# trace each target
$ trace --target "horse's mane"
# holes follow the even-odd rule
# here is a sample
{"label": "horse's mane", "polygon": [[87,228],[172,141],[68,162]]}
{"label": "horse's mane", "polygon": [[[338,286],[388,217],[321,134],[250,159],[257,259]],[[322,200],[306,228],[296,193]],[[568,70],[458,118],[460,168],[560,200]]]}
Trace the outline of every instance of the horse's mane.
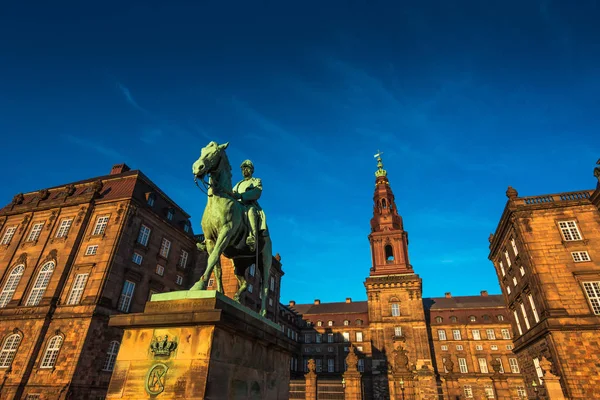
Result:
{"label": "horse's mane", "polygon": [[221,163],[223,163],[222,169],[224,173],[226,173],[227,178],[231,185],[232,175],[232,168],[225,151],[224,149],[221,153]]}

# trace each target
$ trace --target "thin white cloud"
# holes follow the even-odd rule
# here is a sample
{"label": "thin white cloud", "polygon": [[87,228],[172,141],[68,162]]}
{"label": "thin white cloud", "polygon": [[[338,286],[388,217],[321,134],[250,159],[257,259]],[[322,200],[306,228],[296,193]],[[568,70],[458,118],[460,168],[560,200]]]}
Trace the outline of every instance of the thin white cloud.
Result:
{"label": "thin white cloud", "polygon": [[117,87],[125,98],[126,100],[131,106],[147,115],[151,114],[144,108],[140,106],[134,98],[129,88],[118,82],[117,83]]}
{"label": "thin white cloud", "polygon": [[111,159],[119,161],[124,161],[128,158],[121,153],[116,150],[86,139],[80,138],[70,135],[61,135],[65,140],[69,142],[85,149],[94,151]]}

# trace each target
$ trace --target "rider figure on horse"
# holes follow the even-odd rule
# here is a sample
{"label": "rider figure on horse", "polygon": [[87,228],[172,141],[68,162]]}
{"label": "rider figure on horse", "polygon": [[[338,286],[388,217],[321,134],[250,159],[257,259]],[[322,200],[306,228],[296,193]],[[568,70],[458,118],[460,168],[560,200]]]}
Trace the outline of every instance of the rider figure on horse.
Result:
{"label": "rider figure on horse", "polygon": [[267,230],[265,215],[257,200],[260,198],[262,191],[262,183],[261,179],[253,177],[254,168],[253,163],[249,160],[245,160],[240,166],[244,179],[237,183],[233,189],[233,194],[235,198],[245,205],[250,226],[250,232],[245,242],[253,253],[256,249],[258,234]]}

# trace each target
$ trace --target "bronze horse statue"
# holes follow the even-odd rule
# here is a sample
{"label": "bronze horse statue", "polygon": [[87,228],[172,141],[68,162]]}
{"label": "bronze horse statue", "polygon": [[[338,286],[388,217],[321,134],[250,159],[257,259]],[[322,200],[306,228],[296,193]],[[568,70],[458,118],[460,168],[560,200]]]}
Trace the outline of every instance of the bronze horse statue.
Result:
{"label": "bronze horse statue", "polygon": [[265,317],[269,288],[268,284],[272,262],[272,244],[269,236],[257,235],[257,254],[249,249],[245,241],[250,229],[245,207],[232,196],[231,166],[225,151],[229,143],[220,145],[213,141],[202,149],[200,156],[193,164],[192,169],[195,178],[203,181],[205,177],[209,175],[208,188],[208,199],[201,223],[206,242],[206,246],[209,256],[206,270],[199,280],[194,284],[190,290],[205,290],[213,269],[215,273],[215,279],[218,292],[223,293],[220,259],[221,254],[233,260],[234,272],[238,281],[239,287],[232,299],[239,302],[241,294],[247,289],[247,283],[245,277],[245,272],[248,267],[257,261],[257,270],[261,272],[262,281],[261,286],[262,294],[261,315]]}

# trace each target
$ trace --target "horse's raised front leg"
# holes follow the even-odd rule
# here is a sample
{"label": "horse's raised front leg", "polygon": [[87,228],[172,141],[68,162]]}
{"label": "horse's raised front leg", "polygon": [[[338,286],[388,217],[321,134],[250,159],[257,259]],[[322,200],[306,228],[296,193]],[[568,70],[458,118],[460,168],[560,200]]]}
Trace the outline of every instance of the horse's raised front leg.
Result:
{"label": "horse's raised front leg", "polygon": [[265,317],[267,313],[267,307],[269,294],[270,278],[270,271],[272,263],[272,245],[269,237],[265,237],[265,244],[261,254],[263,267],[262,274],[262,299],[260,315]]}
{"label": "horse's raised front leg", "polygon": [[204,290],[212,272],[216,265],[218,264],[219,273],[215,272],[217,288],[221,288],[222,293],[222,286],[220,270],[220,257],[224,250],[228,245],[232,235],[232,224],[229,223],[221,227],[216,241],[213,247],[211,241],[207,240],[207,249],[209,252],[209,256],[206,269],[200,280],[189,290]]}

